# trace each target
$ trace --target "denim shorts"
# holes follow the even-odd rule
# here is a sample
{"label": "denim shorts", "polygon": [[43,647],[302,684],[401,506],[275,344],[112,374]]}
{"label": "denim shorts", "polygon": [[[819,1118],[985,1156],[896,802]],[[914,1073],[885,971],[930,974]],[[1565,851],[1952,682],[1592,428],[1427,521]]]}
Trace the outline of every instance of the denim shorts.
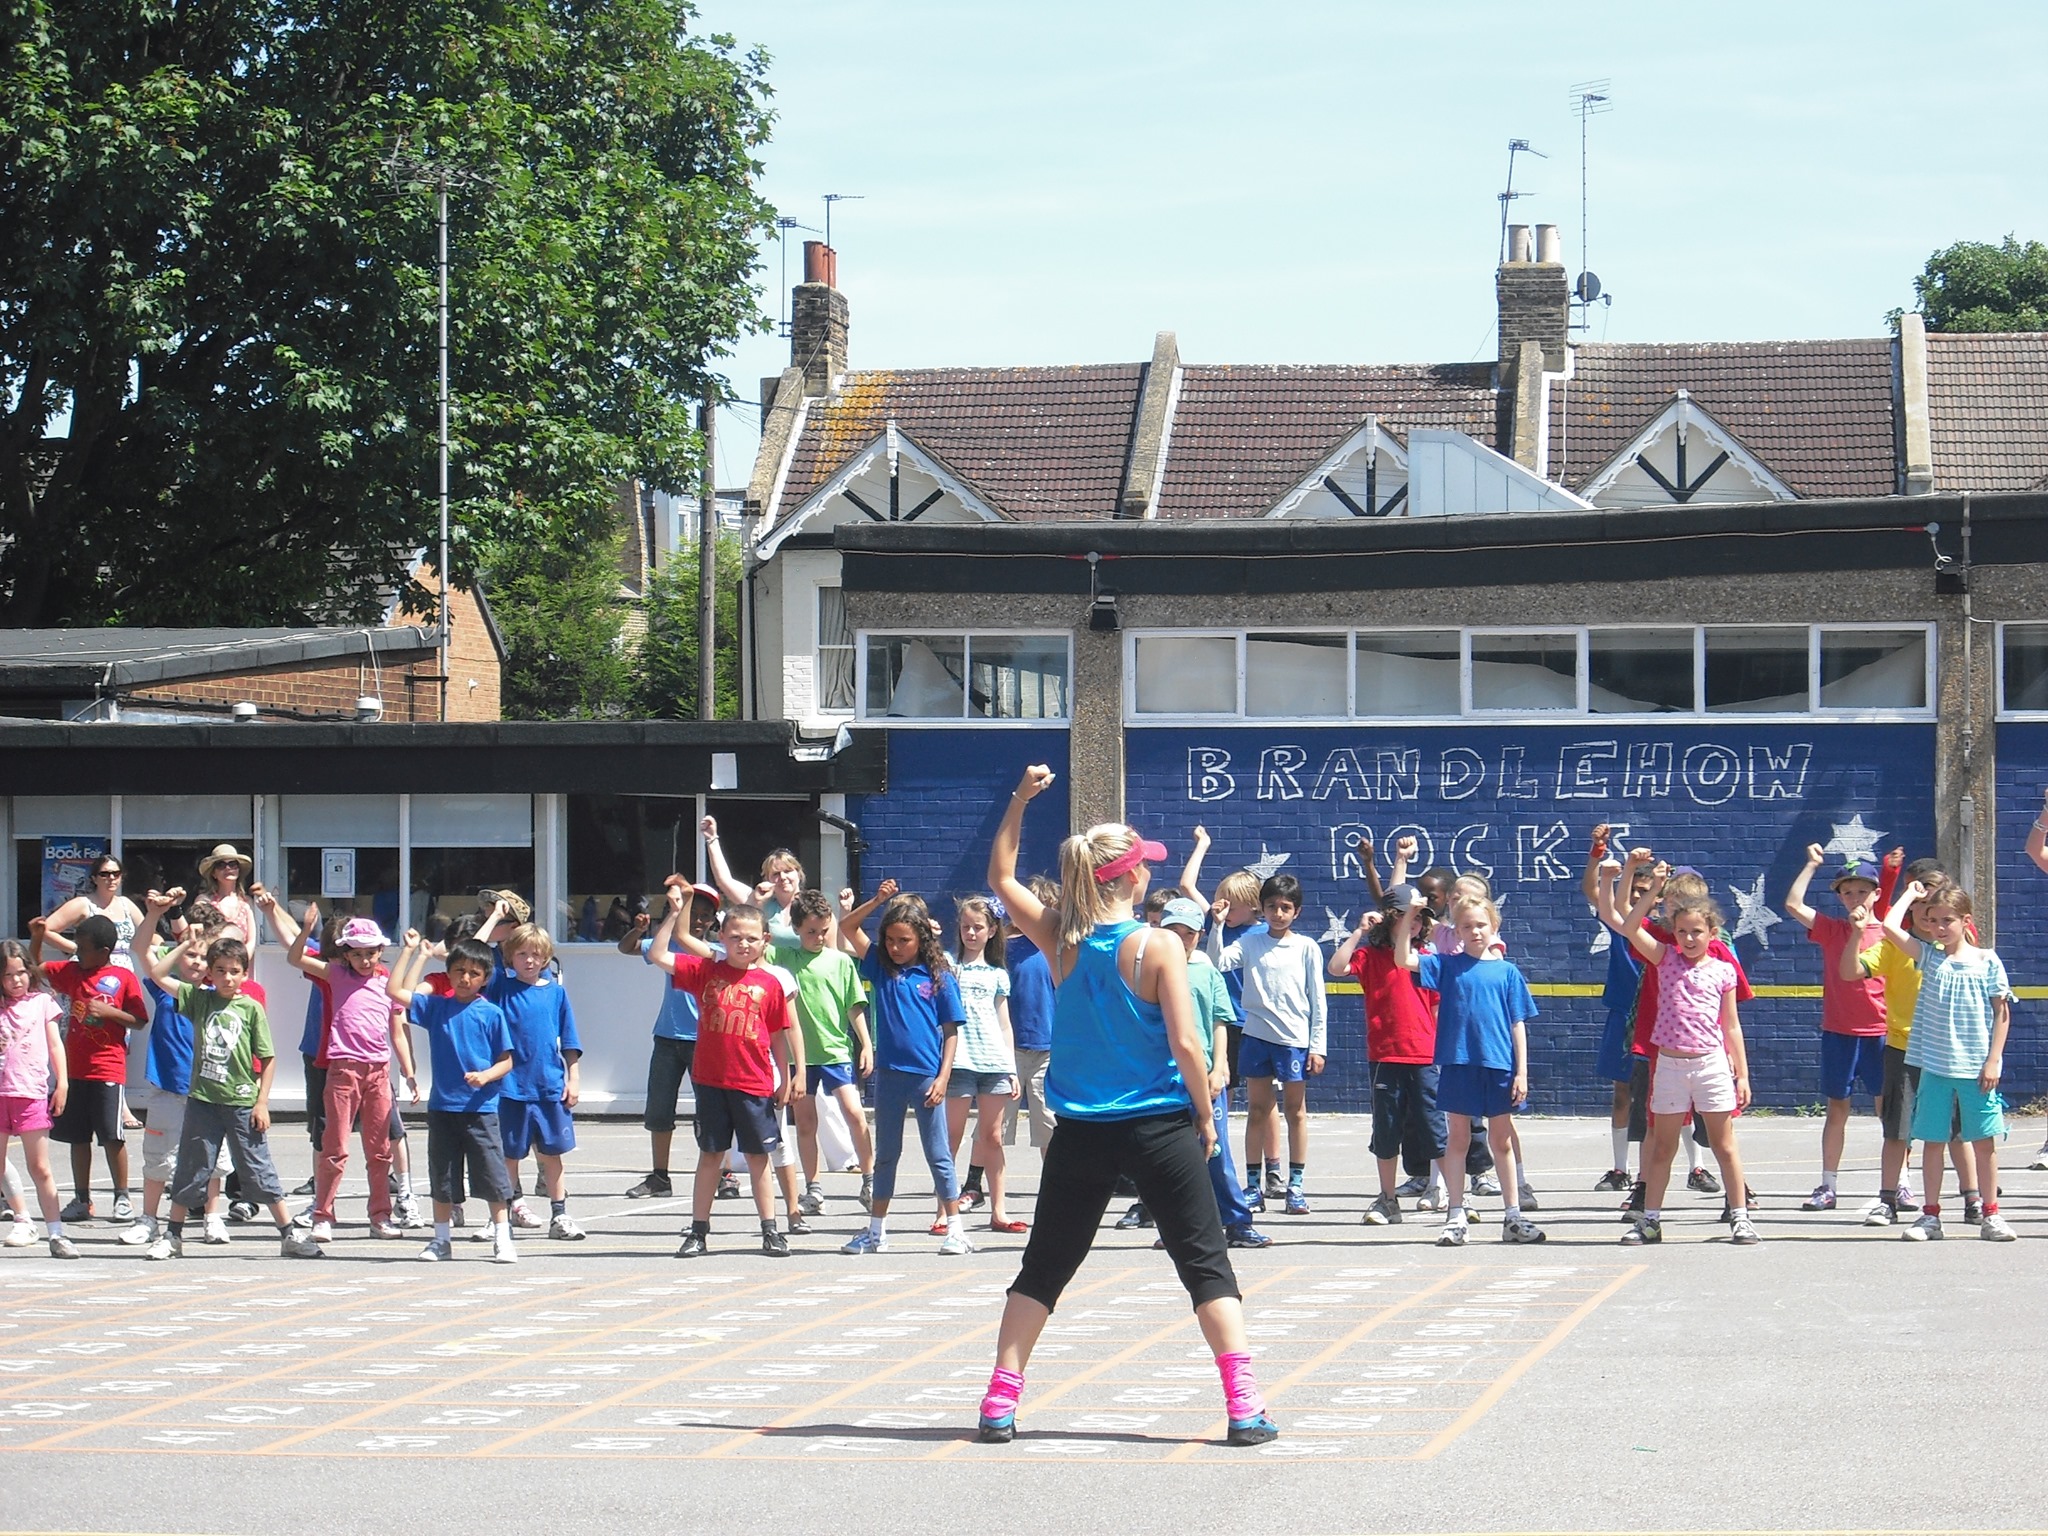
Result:
{"label": "denim shorts", "polygon": [[1014,1074],[977,1072],[957,1069],[949,1076],[947,1098],[975,1097],[986,1095],[1013,1096],[1015,1092]]}

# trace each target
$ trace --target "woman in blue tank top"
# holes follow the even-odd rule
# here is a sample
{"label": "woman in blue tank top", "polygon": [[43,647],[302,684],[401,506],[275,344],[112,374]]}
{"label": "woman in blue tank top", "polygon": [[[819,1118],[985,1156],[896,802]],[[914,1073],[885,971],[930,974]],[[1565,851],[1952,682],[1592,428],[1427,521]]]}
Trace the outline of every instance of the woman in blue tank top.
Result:
{"label": "woman in blue tank top", "polygon": [[1057,1120],[1045,1156],[1035,1218],[1018,1277],[1010,1289],[998,1337],[996,1366],[981,1407],[978,1438],[991,1444],[1011,1441],[1028,1359],[1059,1297],[1086,1257],[1120,1175],[1132,1177],[1191,1300],[1222,1377],[1230,1445],[1259,1445],[1278,1437],[1256,1387],[1246,1346],[1241,1299],[1205,1160],[1217,1151],[1219,1133],[1206,1092],[1190,1095],[1186,1084],[1207,1082],[1182,946],[1134,916],[1149,884],[1148,863],[1166,858],[1166,850],[1123,825],[1104,824],[1062,841],[1059,906],[1048,909],[1016,876],[1023,809],[1055,779],[1043,765],[1027,768],[1009,802],[991,853],[988,881],[1006,905],[1009,918],[1047,956],[1057,988],[1045,1097]]}

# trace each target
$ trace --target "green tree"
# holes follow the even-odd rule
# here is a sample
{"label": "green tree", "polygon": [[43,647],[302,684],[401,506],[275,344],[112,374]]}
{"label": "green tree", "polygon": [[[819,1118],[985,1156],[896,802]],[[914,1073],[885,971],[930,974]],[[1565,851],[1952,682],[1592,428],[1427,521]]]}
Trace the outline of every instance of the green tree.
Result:
{"label": "green tree", "polygon": [[[699,675],[697,550],[694,545],[679,552],[651,578],[645,604],[646,632],[640,646],[637,671],[639,712],[647,718],[692,719],[698,717]],[[742,553],[738,537],[721,531],[717,543],[717,569],[720,575],[715,602],[714,718],[739,718],[738,584]]]}
{"label": "green tree", "polygon": [[731,340],[759,323],[754,242],[770,213],[753,189],[769,122],[764,58],[694,31],[690,0],[317,0],[14,0],[0,11],[0,624],[250,622],[369,616],[434,528],[435,198],[420,180],[450,179],[458,582],[504,544],[572,547],[602,537],[621,477],[679,490],[693,485],[699,447],[690,414]]}
{"label": "green tree", "polygon": [[579,545],[503,544],[495,550],[485,585],[508,654],[501,689],[503,713],[510,719],[579,719],[617,717],[635,712],[633,664],[623,631],[625,611],[619,596],[621,534]]}
{"label": "green tree", "polygon": [[[2000,244],[1962,241],[1932,253],[1922,273],[1914,279],[1918,309],[1930,330],[1958,332],[2048,331],[2048,245],[2032,240],[2022,243],[2009,234]],[[1896,327],[1898,312],[1889,318]]]}

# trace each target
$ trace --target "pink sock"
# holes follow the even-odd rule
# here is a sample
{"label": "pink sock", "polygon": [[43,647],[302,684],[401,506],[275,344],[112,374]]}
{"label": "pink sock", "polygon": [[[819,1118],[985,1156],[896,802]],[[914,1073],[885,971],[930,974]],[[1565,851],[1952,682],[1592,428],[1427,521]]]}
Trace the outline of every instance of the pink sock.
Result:
{"label": "pink sock", "polygon": [[1251,1357],[1244,1353],[1219,1354],[1216,1358],[1225,1394],[1227,1414],[1232,1421],[1241,1422],[1257,1417],[1265,1411],[1265,1403],[1254,1379]]}
{"label": "pink sock", "polygon": [[986,1419],[999,1420],[1014,1415],[1020,1399],[1024,1383],[1023,1375],[998,1366],[993,1371],[980,1409],[981,1416]]}

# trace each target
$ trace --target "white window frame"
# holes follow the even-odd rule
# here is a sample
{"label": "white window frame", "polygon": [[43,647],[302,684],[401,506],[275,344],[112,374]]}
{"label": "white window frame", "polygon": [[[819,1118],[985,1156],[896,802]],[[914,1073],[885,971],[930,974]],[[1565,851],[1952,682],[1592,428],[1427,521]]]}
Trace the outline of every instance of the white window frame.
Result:
{"label": "white window frame", "polygon": [[[1126,727],[1176,727],[1260,724],[1315,726],[1368,724],[1376,728],[1474,723],[1539,725],[1588,720],[1626,725],[1683,722],[1771,725],[1801,720],[1853,723],[1928,722],[1937,717],[1938,629],[1932,621],[1833,623],[1686,624],[1667,620],[1632,625],[1608,622],[1581,625],[1530,623],[1488,626],[1331,624],[1124,630],[1122,715]],[[1690,711],[1592,713],[1590,706],[1590,635],[1594,631],[1691,630],[1695,677]],[[1261,716],[1246,709],[1246,638],[1252,634],[1329,634],[1337,630],[1350,633],[1346,716]],[[1804,710],[1780,712],[1707,711],[1705,630],[1710,627],[1719,630],[1744,629],[1805,630],[1807,635],[1807,705]],[[1459,634],[1459,713],[1444,715],[1367,715],[1356,712],[1357,636],[1454,633]],[[1917,708],[1863,709],[1824,708],[1819,705],[1821,636],[1823,632],[1925,632],[1925,704]],[[1578,652],[1575,708],[1555,710],[1491,710],[1474,708],[1471,697],[1472,638],[1501,634],[1575,636]],[[1137,707],[1137,645],[1145,638],[1233,638],[1237,645],[1237,711],[1231,715],[1141,713]],[[2003,627],[2001,623],[1998,662],[1999,705],[2003,710]],[[2000,718],[2048,719],[2045,710]],[[887,633],[947,633],[951,631],[904,630]],[[864,648],[860,698],[865,700]]]}
{"label": "white window frame", "polygon": [[[891,729],[972,728],[978,729],[1063,728],[1071,724],[1074,687],[1073,635],[1070,630],[1034,626],[954,628],[928,625],[856,628],[855,713],[852,718],[861,725]],[[974,638],[1024,638],[1058,640],[1064,652],[1067,711],[1066,715],[1012,719],[986,719],[968,713],[968,689],[961,688],[962,713],[954,718],[875,716],[867,714],[869,641],[911,638],[959,638],[965,640],[968,663],[972,664]]]}
{"label": "white window frame", "polygon": [[1995,719],[2002,721],[2024,722],[2048,720],[2048,709],[2008,709],[2006,705],[2006,632],[2009,627],[2048,630],[2048,620],[2022,620],[2018,621],[1998,621],[1995,628],[1996,644],[1995,672],[1996,702]]}
{"label": "white window frame", "polygon": [[859,716],[861,705],[860,683],[863,648],[859,632],[850,630],[851,642],[847,647],[832,645],[831,650],[849,649],[854,661],[854,700],[852,709],[829,708],[823,702],[823,651],[828,648],[822,638],[822,593],[829,588],[840,592],[842,607],[845,601],[843,581],[821,581],[811,586],[812,674],[812,714],[818,718],[853,719]]}

